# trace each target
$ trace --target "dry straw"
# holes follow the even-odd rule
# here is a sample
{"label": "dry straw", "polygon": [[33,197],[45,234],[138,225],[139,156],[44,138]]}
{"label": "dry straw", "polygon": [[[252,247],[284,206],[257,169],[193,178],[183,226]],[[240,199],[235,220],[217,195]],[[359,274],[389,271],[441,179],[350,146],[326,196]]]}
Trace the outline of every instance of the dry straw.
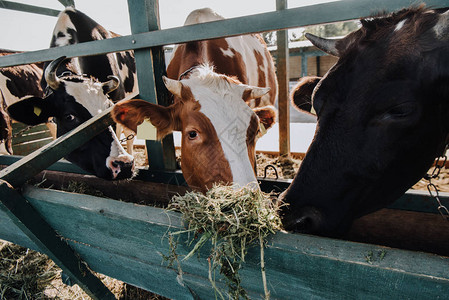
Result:
{"label": "dry straw", "polygon": [[[265,269],[263,250],[267,236],[281,229],[281,223],[278,213],[278,206],[273,204],[274,195],[265,193],[248,186],[236,189],[235,186],[215,185],[205,194],[195,192],[189,192],[182,196],[174,196],[168,209],[181,211],[183,218],[188,226],[187,230],[179,233],[190,232],[188,243],[193,246],[191,252],[182,259],[185,260],[193,256],[205,244],[210,241],[212,246],[209,258],[209,279],[218,297],[224,299],[225,292],[219,290],[215,282],[215,274],[217,270],[224,276],[228,291],[228,296],[235,299],[242,298],[248,298],[246,291],[241,287],[241,279],[238,272],[244,261],[249,247],[259,243],[261,252],[261,271],[265,294],[265,298],[269,298],[269,293],[266,282]],[[172,259],[175,254],[172,247]]]}

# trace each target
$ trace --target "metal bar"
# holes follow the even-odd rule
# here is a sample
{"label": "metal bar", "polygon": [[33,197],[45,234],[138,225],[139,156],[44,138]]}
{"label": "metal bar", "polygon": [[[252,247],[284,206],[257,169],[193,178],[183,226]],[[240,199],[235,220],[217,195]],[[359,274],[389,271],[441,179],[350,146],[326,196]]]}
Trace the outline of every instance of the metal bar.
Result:
{"label": "metal bar", "polygon": [[18,11],[43,15],[51,16],[56,17],[60,12],[60,11],[48,8],[41,7],[19,3],[8,1],[1,0],[0,3],[0,8]]}
{"label": "metal bar", "polygon": [[[165,61],[162,46],[158,46],[150,49],[139,49],[135,51],[135,55],[140,97],[152,103],[169,106],[169,94],[162,80],[162,75],[165,75]],[[129,0],[128,5],[131,25],[131,29],[134,34],[143,32],[159,30],[159,7],[158,0],[135,1]],[[165,169],[172,170],[176,169],[176,162],[173,135],[169,134],[164,138],[162,142],[146,140],[146,145],[148,153],[149,163],[150,169]]]}
{"label": "metal bar", "polygon": [[[282,30],[277,32],[277,61],[276,61],[278,85],[279,86],[278,103],[279,141],[279,151],[281,156],[290,156],[290,122],[289,107],[290,109],[289,100],[289,58],[288,35],[288,30]],[[276,0],[276,7],[277,11],[281,11],[287,9],[287,0]]]}
{"label": "metal bar", "polygon": [[[416,2],[411,0],[379,0],[375,1],[367,0],[345,0],[342,1],[265,13],[242,17],[163,30],[142,33],[98,41],[82,43],[73,45],[4,56],[0,58],[0,67],[19,65],[52,60],[60,56],[75,57],[138,49],[201,40],[284,29],[326,23],[356,19],[369,16],[381,10],[391,12],[408,6]],[[448,7],[447,0],[428,0],[426,5],[436,8]]]}
{"label": "metal bar", "polygon": [[75,0],[57,0],[65,7],[71,6],[75,7]]}
{"label": "metal bar", "polygon": [[52,228],[29,203],[26,199],[7,182],[0,179],[0,207],[14,223],[28,237],[44,252],[77,284],[93,299],[115,299],[115,297],[98,278],[91,273],[84,263],[80,261],[73,250],[69,247],[67,243],[63,242],[56,232]]}
{"label": "metal bar", "polygon": [[19,187],[36,174],[45,169],[89,140],[104,130],[113,123],[110,114],[112,107],[87,121],[76,128],[57,139],[20,160],[6,168],[0,171],[0,179],[6,181],[14,187]]}

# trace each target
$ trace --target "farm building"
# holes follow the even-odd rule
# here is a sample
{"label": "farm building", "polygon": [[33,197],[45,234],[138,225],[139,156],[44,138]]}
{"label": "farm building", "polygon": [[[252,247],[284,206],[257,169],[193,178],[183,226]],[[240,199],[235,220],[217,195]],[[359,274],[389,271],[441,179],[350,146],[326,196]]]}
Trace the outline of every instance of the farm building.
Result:
{"label": "farm building", "polygon": [[[150,166],[140,168],[138,174],[131,179],[111,181],[99,178],[72,163],[62,159],[112,125],[111,106],[49,143],[49,138],[42,128],[27,136],[21,132],[14,137],[16,150],[38,148],[27,155],[0,155],[0,238],[48,255],[63,270],[65,281],[79,285],[92,299],[114,299],[114,295],[94,274],[100,273],[171,299],[208,299],[218,296],[211,286],[210,251],[206,245],[194,258],[168,263],[164,259],[171,250],[170,234],[178,234],[177,255],[183,258],[191,253],[185,221],[180,213],[164,209],[172,197],[190,190],[176,160],[173,137],[170,133],[161,141],[145,140]],[[443,192],[435,194],[418,191],[409,191],[388,207],[357,219],[346,234],[338,237],[288,232],[278,232],[269,236],[262,253],[258,247],[249,248],[241,273],[241,284],[250,299],[264,295],[274,299],[396,298],[419,299],[444,298],[449,291],[449,223],[441,218],[440,213],[449,203],[449,195]],[[289,154],[289,102],[287,98],[289,82],[305,75],[323,75],[338,59],[329,55],[323,55],[307,41],[287,48],[285,29],[368,17],[381,9],[391,13],[410,5],[408,0],[383,1],[347,0],[287,9],[285,0],[276,0],[277,10],[258,14],[167,29],[159,29],[159,0],[128,1],[132,34],[128,35],[0,57],[0,68],[42,62],[53,62],[63,56],[70,58],[134,51],[140,97],[150,103],[168,105],[168,92],[164,87],[162,76],[166,70],[163,46],[269,31],[279,31],[278,46],[272,53],[276,58],[279,87],[279,140],[275,141],[281,154]],[[62,191],[55,188],[74,178],[103,192],[98,196]],[[292,183],[291,179],[259,177],[258,181],[261,191],[283,193]],[[56,16],[60,11],[4,1],[5,8],[31,11]],[[448,7],[446,1],[430,0],[425,3],[435,9]],[[226,283],[218,272],[216,283],[220,288]],[[38,118],[42,112],[36,106],[30,110]],[[446,162],[436,161],[438,173],[445,166]],[[63,79],[54,77],[57,89]],[[289,60],[290,76],[286,70],[286,56]],[[29,180],[41,182],[39,186],[30,185]],[[74,116],[69,114],[67,120],[72,121]],[[118,200],[133,199],[134,203]],[[261,275],[261,255],[264,267]]]}

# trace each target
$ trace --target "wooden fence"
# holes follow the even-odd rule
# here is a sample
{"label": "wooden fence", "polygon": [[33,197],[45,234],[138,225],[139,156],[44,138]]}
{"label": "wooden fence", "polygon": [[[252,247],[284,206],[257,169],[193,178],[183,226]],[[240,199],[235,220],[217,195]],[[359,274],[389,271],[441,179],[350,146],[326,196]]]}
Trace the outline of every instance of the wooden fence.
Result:
{"label": "wooden fence", "polygon": [[[0,174],[0,238],[43,252],[53,259],[74,282],[78,284],[94,299],[112,299],[114,295],[88,270],[94,270],[168,297],[179,299],[214,297],[207,278],[207,254],[183,264],[184,274],[180,278],[175,267],[163,265],[162,255],[168,251],[166,236],[169,231],[176,231],[182,228],[181,215],[160,209],[87,196],[23,186],[26,181],[48,167],[66,169],[65,165],[56,161],[106,128],[112,123],[108,110],[93,118],[65,135],[23,158],[0,157],[0,164],[9,164]],[[449,258],[433,254],[382,247],[374,245],[303,235],[278,233],[270,241],[266,252],[268,283],[272,297],[281,299],[316,298],[405,298],[416,299],[445,297],[449,292]],[[0,67],[52,60],[63,55],[71,57],[129,50],[135,51],[141,98],[163,104],[166,93],[160,78],[165,70],[162,45],[281,29],[367,17],[378,10],[393,11],[415,3],[407,0],[348,0],[292,9],[281,9],[273,12],[159,31],[157,0],[136,1],[128,0],[132,35],[117,38],[0,57]],[[182,174],[175,170],[173,139],[169,137],[161,143],[155,142],[147,143],[148,151],[157,163],[141,173],[139,180],[184,184]],[[244,286],[255,299],[263,294],[259,273],[257,250],[253,249],[243,270]],[[427,208],[429,201],[427,196],[406,194],[397,205],[401,209],[409,209],[421,211]],[[290,182],[261,180],[262,189],[285,189]],[[447,7],[447,0],[428,0],[427,5],[434,7]],[[180,255],[189,250],[183,246],[181,237]],[[444,204],[448,204],[447,198],[443,197]],[[89,264],[88,268],[79,259]]]}

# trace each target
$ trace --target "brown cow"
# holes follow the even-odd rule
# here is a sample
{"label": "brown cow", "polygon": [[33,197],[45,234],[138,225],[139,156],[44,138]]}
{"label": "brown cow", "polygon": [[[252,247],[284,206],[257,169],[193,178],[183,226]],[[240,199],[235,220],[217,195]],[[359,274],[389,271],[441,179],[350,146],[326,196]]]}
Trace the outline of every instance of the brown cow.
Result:
{"label": "brown cow", "polygon": [[[260,131],[260,122],[266,130],[275,122],[276,112],[273,106],[260,107],[260,105],[273,104],[277,95],[277,82],[272,59],[262,39],[256,34],[237,37],[187,43],[178,46],[167,69],[168,78],[164,78],[167,88],[174,96],[174,104],[168,107],[164,107],[137,100],[123,101],[116,105],[112,113],[115,120],[134,130],[145,118],[149,118],[152,124],[157,127],[159,139],[174,130],[182,131],[182,152],[181,165],[185,179],[190,186],[204,192],[216,182],[236,183],[239,187],[256,181],[254,170],[255,152],[255,143]],[[193,11],[188,17],[184,25],[223,19],[209,8]]]}

